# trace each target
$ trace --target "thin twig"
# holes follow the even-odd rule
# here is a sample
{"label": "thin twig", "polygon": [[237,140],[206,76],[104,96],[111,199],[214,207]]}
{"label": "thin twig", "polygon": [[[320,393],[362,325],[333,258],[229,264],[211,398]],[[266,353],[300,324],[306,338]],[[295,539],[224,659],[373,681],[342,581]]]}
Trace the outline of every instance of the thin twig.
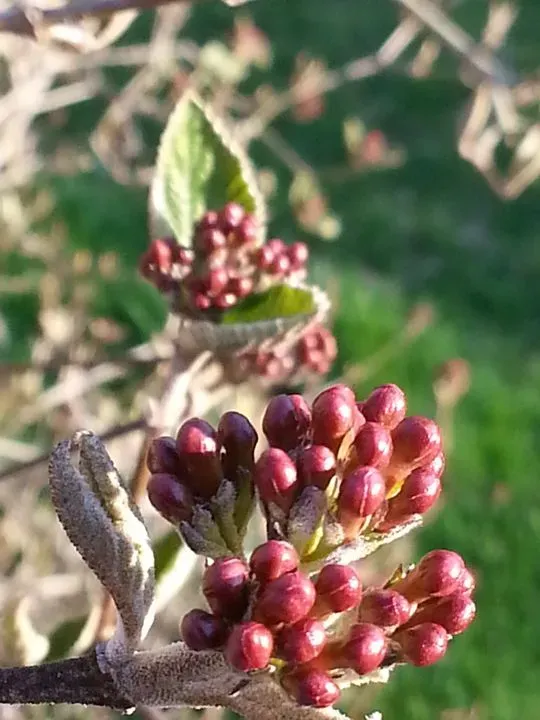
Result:
{"label": "thin twig", "polygon": [[[39,466],[48,462],[50,455],[49,451],[32,460],[10,467],[4,470],[0,471],[0,481],[8,479],[20,474],[34,469]],[[142,429],[147,425],[144,416],[135,420],[125,424],[116,426],[100,435],[101,439],[105,442]]]}

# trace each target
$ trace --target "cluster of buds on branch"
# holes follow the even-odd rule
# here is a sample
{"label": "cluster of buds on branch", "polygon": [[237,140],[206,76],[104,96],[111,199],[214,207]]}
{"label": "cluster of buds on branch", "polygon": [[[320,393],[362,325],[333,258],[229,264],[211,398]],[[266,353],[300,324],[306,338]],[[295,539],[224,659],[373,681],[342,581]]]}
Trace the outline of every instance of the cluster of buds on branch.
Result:
{"label": "cluster of buds on branch", "polygon": [[[191,249],[179,245],[173,236],[154,239],[140,261],[140,272],[165,295],[173,311],[193,319],[221,323],[226,316],[225,312],[245,301],[249,305],[250,299],[282,283],[298,286],[306,280],[309,251],[305,243],[297,241],[288,246],[280,238],[272,238],[262,243],[258,241],[260,233],[255,215],[247,212],[239,203],[230,202],[220,209],[207,211],[196,224]],[[330,330],[318,321],[303,329],[285,351],[271,346],[247,348],[236,353],[234,359],[238,377],[261,376],[275,382],[303,373],[320,375],[328,372],[337,354],[336,341]]]}
{"label": "cluster of buds on branch", "polygon": [[[310,403],[300,394],[278,394],[269,400],[261,422],[267,445],[261,449],[254,425],[241,412],[224,412],[215,428],[204,418],[190,418],[172,435],[154,439],[147,453],[149,501],[205,563],[201,590],[209,607],[190,609],[179,623],[182,641],[144,652],[139,649],[156,612],[154,552],[142,516],[98,437],[86,431],[56,446],[48,471],[53,505],[69,538],[115,602],[119,619],[112,639],[98,645],[95,654],[51,665],[0,670],[0,702],[77,702],[127,708],[139,705],[162,707],[227,707],[249,720],[312,720],[344,717],[331,708],[347,686],[387,681],[398,664],[430,665],[443,658],[451,638],[465,630],[475,616],[473,577],[458,554],[444,549],[429,553],[415,566],[397,569],[383,585],[363,587],[362,570],[352,565],[417,527],[439,497],[445,461],[439,426],[427,417],[407,416],[406,394],[394,384],[382,385],[362,400],[347,385],[337,384],[323,390]],[[307,247],[266,238],[266,210],[247,157],[199,100],[186,94],[172,114],[162,138],[151,194],[152,243],[141,264],[142,273],[167,297],[177,333],[176,350],[183,360],[209,352],[224,367],[237,369],[236,383],[255,375],[275,379],[327,371],[337,349],[331,333],[323,326],[331,304],[322,290],[305,284]],[[262,544],[247,542],[248,523],[258,515],[267,534]]]}
{"label": "cluster of buds on branch", "polygon": [[[464,631],[475,617],[474,578],[458,554],[444,549],[429,553],[414,567],[398,571],[380,587],[362,588],[361,575],[346,561],[350,548],[356,560],[396,532],[400,532],[433,506],[440,493],[444,460],[439,427],[425,417],[406,416],[406,397],[398,386],[390,384],[378,387],[362,402],[347,385],[334,385],[321,392],[310,405],[301,395],[277,395],[267,404],[262,429],[270,446],[256,457],[257,433],[247,418],[237,412],[224,413],[216,430],[204,420],[192,419],[181,425],[176,438],[156,438],[150,451],[149,497],[155,508],[178,528],[195,552],[215,558],[205,569],[202,589],[210,610],[192,609],[181,620],[182,639],[193,651],[221,651],[231,667],[243,673],[267,671],[299,706],[328,707],[339,699],[342,679],[366,677],[402,662],[425,667],[444,657],[450,638]],[[246,558],[243,539],[255,494],[266,519],[268,539]]]}
{"label": "cluster of buds on branch", "polygon": [[160,238],[153,240],[141,263],[141,273],[161,291],[172,295],[172,304],[179,312],[186,312],[197,316],[211,310],[219,318],[219,312],[235,306],[241,300],[255,292],[263,291],[278,281],[288,280],[292,281],[305,279],[308,248],[304,243],[298,242],[287,247],[283,241],[277,238],[270,239],[261,246],[257,243],[258,231],[256,218],[237,203],[231,202],[219,210],[208,210],[198,222],[195,230],[192,250],[180,247],[173,238]]}

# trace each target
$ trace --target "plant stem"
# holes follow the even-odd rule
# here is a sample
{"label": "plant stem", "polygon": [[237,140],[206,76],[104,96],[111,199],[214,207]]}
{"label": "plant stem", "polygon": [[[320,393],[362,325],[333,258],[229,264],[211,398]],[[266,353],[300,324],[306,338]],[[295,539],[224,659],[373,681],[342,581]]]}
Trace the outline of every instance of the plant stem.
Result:
{"label": "plant stem", "polygon": [[102,673],[98,666],[95,654],[91,653],[82,657],[34,666],[6,668],[0,668],[0,703],[13,704],[67,703],[104,706],[120,709],[127,709],[133,705],[130,701],[121,696],[109,676]]}

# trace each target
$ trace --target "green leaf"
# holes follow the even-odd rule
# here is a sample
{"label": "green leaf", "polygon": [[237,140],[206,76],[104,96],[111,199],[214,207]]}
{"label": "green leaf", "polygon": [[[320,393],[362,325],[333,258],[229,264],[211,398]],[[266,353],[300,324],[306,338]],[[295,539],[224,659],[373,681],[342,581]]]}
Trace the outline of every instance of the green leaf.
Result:
{"label": "green leaf", "polygon": [[316,309],[313,295],[309,290],[284,284],[275,286],[264,292],[253,294],[225,313],[222,318],[222,323],[227,325],[256,322],[278,318],[290,317],[297,315],[309,315],[314,313]]}
{"label": "green leaf", "polygon": [[155,576],[157,582],[173,567],[178,553],[183,546],[183,542],[177,531],[171,531],[160,538],[155,544],[153,548],[155,563]]}
{"label": "green leaf", "polygon": [[194,225],[207,209],[218,209],[230,201],[238,202],[249,212],[255,214],[260,223],[260,242],[264,240],[266,213],[263,197],[258,189],[255,173],[247,155],[218,118],[214,117],[193,94],[187,93],[179,102],[169,119],[161,140],[151,192],[150,205],[150,226],[152,232],[161,232],[167,226],[182,246],[191,247]]}
{"label": "green leaf", "polygon": [[49,638],[49,650],[45,660],[49,662],[65,658],[80,636],[87,622],[87,616],[82,616],[64,622],[56,627]]}

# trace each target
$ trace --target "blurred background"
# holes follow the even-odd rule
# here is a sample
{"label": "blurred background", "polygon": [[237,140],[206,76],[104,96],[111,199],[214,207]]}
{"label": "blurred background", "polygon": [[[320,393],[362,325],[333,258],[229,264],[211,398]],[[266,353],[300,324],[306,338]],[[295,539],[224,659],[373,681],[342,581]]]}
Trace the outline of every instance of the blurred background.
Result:
{"label": "blurred background", "polygon": [[[354,718],[367,709],[381,709],[385,720],[534,720],[540,712],[540,651],[538,641],[540,498],[540,185],[534,173],[540,147],[528,147],[526,177],[518,192],[476,169],[460,142],[481,77],[424,29],[388,68],[377,68],[373,55],[383,46],[390,55],[400,44],[395,28],[407,28],[400,3],[383,0],[259,0],[233,10],[218,2],[172,5],[158,12],[142,12],[111,45],[102,35],[111,29],[104,20],[62,26],[62,32],[38,24],[39,44],[20,35],[0,33],[0,563],[4,617],[32,617],[40,637],[53,631],[88,589],[75,553],[66,548],[47,501],[44,464],[13,473],[14,466],[32,461],[81,424],[106,434],[131,422],[136,431],[147,391],[160,368],[129,353],[162,329],[167,311],[159,293],[137,276],[137,260],[147,245],[147,189],[160,132],[176,97],[193,78],[235,122],[256,163],[269,200],[271,233],[290,242],[301,238],[310,244],[314,278],[332,294],[339,353],[331,378],[345,377],[362,393],[383,382],[397,382],[407,391],[412,412],[437,416],[446,431],[449,456],[442,503],[413,541],[412,557],[435,547],[456,549],[476,572],[478,618],[438,666],[426,669],[400,668],[386,688],[347,696],[346,706]],[[529,129],[536,129],[536,72],[540,65],[540,5],[534,0],[520,0],[511,30],[498,39],[498,53],[509,86],[529,77],[518,98]],[[443,3],[446,17],[480,39],[493,8],[509,4],[464,0]],[[43,594],[54,606],[45,619],[19,601],[36,577],[44,578]],[[57,657],[71,649],[81,627],[63,625],[54,649]],[[491,158],[517,183],[510,142]],[[33,716],[37,709],[5,710],[5,717]],[[1,664],[14,662],[5,645]],[[39,710],[52,717],[67,710]],[[7,17],[0,4],[0,31]],[[135,457],[139,436],[128,447]]]}

